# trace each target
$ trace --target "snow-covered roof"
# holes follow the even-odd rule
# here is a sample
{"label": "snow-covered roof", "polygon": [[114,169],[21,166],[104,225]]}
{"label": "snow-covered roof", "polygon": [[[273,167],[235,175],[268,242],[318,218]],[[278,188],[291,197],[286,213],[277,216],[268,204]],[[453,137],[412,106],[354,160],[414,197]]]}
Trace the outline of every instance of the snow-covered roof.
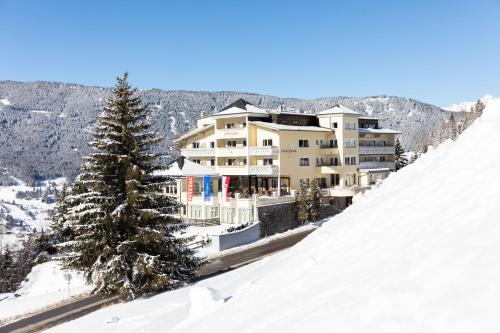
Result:
{"label": "snow-covered roof", "polygon": [[359,128],[359,133],[364,133],[383,134],[401,134],[402,132],[391,129],[383,128],[378,129],[368,128]]}
{"label": "snow-covered roof", "polygon": [[303,131],[324,132],[332,132],[332,130],[327,128],[322,127],[310,126],[297,126],[280,124],[258,121],[254,121],[249,123],[269,128],[274,130],[293,131]]}
{"label": "snow-covered roof", "polygon": [[192,136],[210,129],[212,129],[214,128],[214,124],[210,124],[212,125],[207,125],[203,127],[199,128],[196,128],[180,136],[174,140],[174,144],[175,143]]}
{"label": "snow-covered roof", "polygon": [[319,115],[339,114],[346,114],[357,115],[361,115],[361,113],[357,112],[342,105],[338,104],[333,107],[329,109],[316,113],[316,115],[321,116]]}
{"label": "snow-covered roof", "polygon": [[166,176],[174,177],[197,176],[219,176],[212,167],[204,166],[191,161],[182,156],[169,164],[166,169],[157,172],[156,174]]}
{"label": "snow-covered roof", "polygon": [[392,170],[389,168],[362,168],[364,169],[359,169],[360,172],[384,172]]}
{"label": "snow-covered roof", "polygon": [[221,110],[212,116],[218,117],[217,116],[244,114],[250,114],[258,116],[269,116],[269,112],[266,110],[257,107],[252,104],[241,98],[236,101],[228,105]]}

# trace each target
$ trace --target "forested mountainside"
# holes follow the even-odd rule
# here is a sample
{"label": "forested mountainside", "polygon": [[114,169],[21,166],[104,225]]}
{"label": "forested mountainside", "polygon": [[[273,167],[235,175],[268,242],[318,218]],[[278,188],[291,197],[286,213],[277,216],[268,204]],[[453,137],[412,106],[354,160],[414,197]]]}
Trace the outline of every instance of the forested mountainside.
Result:
{"label": "forested mountainside", "polygon": [[[53,82],[28,82],[0,81],[0,166],[8,169],[11,174],[25,180],[40,178],[54,178],[64,176],[72,178],[78,173],[81,157],[89,152],[87,131],[92,125],[111,89],[107,88]],[[306,112],[320,111],[341,104],[367,115],[381,118],[381,124],[402,131],[401,139],[406,150],[420,150],[423,140],[441,127],[442,123],[448,119],[448,112],[435,106],[404,97],[380,96],[362,98],[350,97],[330,97],[307,100],[236,92],[169,91],[157,89],[139,90],[140,97],[153,108],[153,121],[157,130],[165,136],[160,149],[176,154],[171,148],[172,139],[181,133],[195,126],[195,121],[202,114],[210,114],[239,98],[243,98],[262,108],[277,108],[282,105],[285,109],[292,108]]]}

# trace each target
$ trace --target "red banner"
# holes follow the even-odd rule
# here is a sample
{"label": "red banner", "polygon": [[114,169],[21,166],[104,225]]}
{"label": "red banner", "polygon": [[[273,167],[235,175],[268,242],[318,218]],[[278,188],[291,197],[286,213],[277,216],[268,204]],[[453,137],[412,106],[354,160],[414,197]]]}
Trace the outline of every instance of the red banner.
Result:
{"label": "red banner", "polygon": [[194,190],[194,177],[192,176],[187,176],[186,179],[187,200],[188,201],[192,201]]}
{"label": "red banner", "polygon": [[228,176],[223,176],[222,179],[222,195],[224,199],[225,197],[225,202],[230,202],[230,191],[229,193],[230,177]]}

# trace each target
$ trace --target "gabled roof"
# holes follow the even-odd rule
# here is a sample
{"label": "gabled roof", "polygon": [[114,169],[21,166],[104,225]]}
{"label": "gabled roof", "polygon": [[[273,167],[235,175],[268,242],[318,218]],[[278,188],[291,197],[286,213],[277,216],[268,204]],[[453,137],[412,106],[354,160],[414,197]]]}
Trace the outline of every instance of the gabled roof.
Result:
{"label": "gabled roof", "polygon": [[263,109],[259,108],[255,106],[251,103],[241,98],[228,105],[212,116],[232,115],[237,114],[245,114],[262,115],[269,116],[269,112]]}
{"label": "gabled roof", "polygon": [[167,165],[166,169],[156,172],[156,174],[164,176],[176,177],[195,176],[218,176],[219,174],[215,172],[213,168],[195,163],[189,160],[182,156],[171,162]]}
{"label": "gabled roof", "polygon": [[320,115],[339,114],[344,114],[357,115],[361,115],[361,113],[357,112],[342,105],[338,104],[329,109],[316,113],[316,115]]}
{"label": "gabled roof", "polygon": [[298,126],[288,125],[273,123],[258,121],[254,121],[249,123],[269,128],[274,130],[293,131],[302,131],[323,132],[333,132],[333,130],[328,128],[313,126]]}
{"label": "gabled roof", "polygon": [[207,130],[213,129],[216,126],[213,124],[209,124],[211,125],[207,125],[200,128],[196,128],[180,136],[174,140],[174,143],[176,143],[182,140],[197,134],[203,132]]}

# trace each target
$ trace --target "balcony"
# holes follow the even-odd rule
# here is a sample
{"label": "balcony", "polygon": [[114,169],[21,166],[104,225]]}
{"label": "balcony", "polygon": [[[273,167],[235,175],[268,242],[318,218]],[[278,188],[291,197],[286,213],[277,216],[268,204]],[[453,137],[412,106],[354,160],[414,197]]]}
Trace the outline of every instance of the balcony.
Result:
{"label": "balcony", "polygon": [[359,169],[376,169],[387,168],[393,170],[395,169],[395,162],[391,161],[382,162],[372,161],[364,161],[359,163]]}
{"label": "balcony", "polygon": [[217,139],[236,138],[243,138],[247,136],[247,129],[245,128],[232,128],[230,129],[216,129],[215,134]]}
{"label": "balcony", "polygon": [[359,149],[359,154],[394,154],[395,152],[395,147],[393,146],[360,146]]}
{"label": "balcony", "polygon": [[224,157],[242,156],[246,156],[247,151],[247,147],[245,146],[239,146],[235,147],[221,147],[217,149],[217,156]]}
{"label": "balcony", "polygon": [[181,155],[187,157],[195,157],[210,156],[214,156],[215,152],[215,148],[188,148],[186,149],[181,149]]}
{"label": "balcony", "polygon": [[250,147],[249,150],[249,154],[252,156],[274,156],[278,155],[280,149],[276,146],[258,146],[256,147]]}
{"label": "balcony", "polygon": [[249,170],[251,175],[261,175],[274,176],[278,175],[278,166],[274,165],[252,165]]}
{"label": "balcony", "polygon": [[325,144],[321,144],[320,147],[320,149],[337,149],[338,147],[338,145]]}
{"label": "balcony", "polygon": [[336,167],[340,165],[339,163],[335,164],[332,162],[316,162],[316,167],[332,166]]}

